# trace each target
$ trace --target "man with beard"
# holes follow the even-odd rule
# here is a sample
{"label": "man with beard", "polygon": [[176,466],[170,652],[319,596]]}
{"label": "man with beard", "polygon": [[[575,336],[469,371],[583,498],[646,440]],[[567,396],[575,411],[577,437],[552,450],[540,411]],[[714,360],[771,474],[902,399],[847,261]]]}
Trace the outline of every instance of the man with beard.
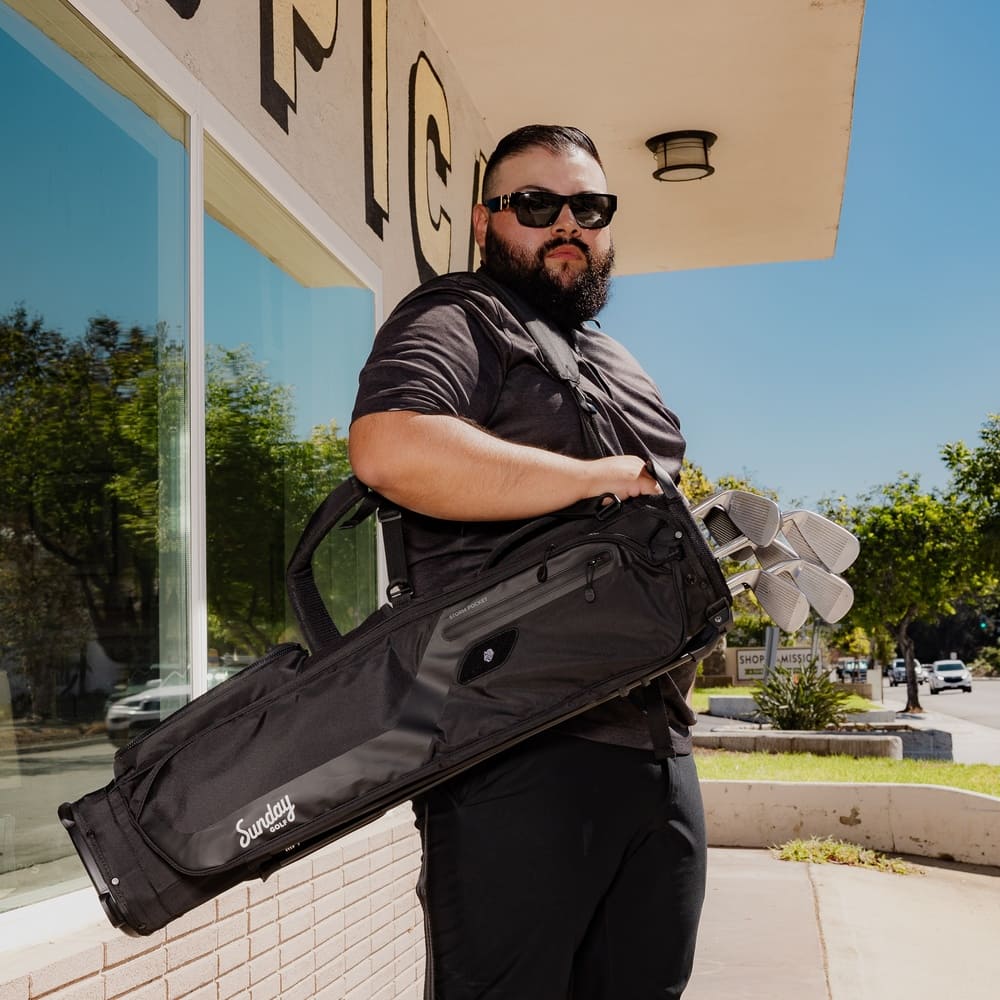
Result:
{"label": "man with beard", "polygon": [[[607,492],[623,497],[660,492],[645,466],[651,457],[676,478],[685,446],[676,420],[634,358],[612,338],[587,325],[606,302],[614,254],[609,224],[616,208],[594,143],[575,127],[531,125],[509,134],[497,145],[484,175],[484,202],[473,209],[473,228],[483,261],[479,274],[435,278],[402,301],[382,327],[361,377],[350,435],[350,456],[358,478],[403,508],[403,529],[411,580],[418,593],[429,593],[475,572],[495,544],[522,521]],[[427,941],[426,996],[438,1000],[633,1000],[680,997],[690,974],[706,876],[704,822],[688,727],[695,720],[684,698],[693,681],[693,669],[681,678],[670,674],[649,706],[669,722],[670,743],[655,756],[645,709],[629,699],[617,699],[503,752],[425,794],[414,805],[424,847],[420,886]],[[575,350],[587,394],[609,454],[595,455],[582,426],[580,405],[567,384],[550,374],[523,322],[531,315]]]}

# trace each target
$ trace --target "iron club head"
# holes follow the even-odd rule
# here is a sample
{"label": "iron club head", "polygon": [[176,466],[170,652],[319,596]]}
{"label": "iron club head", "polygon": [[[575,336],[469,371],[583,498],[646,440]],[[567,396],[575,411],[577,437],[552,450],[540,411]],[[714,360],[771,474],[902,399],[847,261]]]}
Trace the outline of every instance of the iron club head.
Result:
{"label": "iron club head", "polygon": [[777,504],[769,498],[741,490],[726,490],[706,500],[692,508],[692,514],[702,519],[713,536],[720,542],[728,542],[742,535],[755,545],[769,545],[778,533],[781,515]]}
{"label": "iron club head", "polygon": [[[820,514],[806,510],[797,510],[781,514],[781,532],[776,540],[767,547],[755,547],[745,538],[725,539],[726,543],[716,553],[717,558],[727,557],[737,561],[747,561],[755,554],[762,566],[768,567],[778,561],[798,558],[821,566],[833,573],[841,573],[853,563],[859,553],[859,543],[855,536],[841,526]],[[783,544],[782,535],[788,544]]]}
{"label": "iron club head", "polygon": [[793,580],[787,576],[777,576],[764,569],[753,569],[742,572],[728,579],[729,591],[735,595],[746,589],[752,589],[763,610],[785,632],[796,632],[805,623],[810,611],[809,602]]}
{"label": "iron club head", "polygon": [[860,546],[857,538],[847,529],[818,513],[807,510],[792,510],[781,515],[781,530],[788,542],[801,558],[820,563],[833,573],[841,573],[853,564],[859,553]]}
{"label": "iron club head", "polygon": [[847,582],[840,577],[829,572],[812,562],[799,559],[791,560],[770,565],[768,571],[777,576],[787,578],[795,584],[822,619],[831,624],[841,620],[851,608],[854,598],[853,590]]}

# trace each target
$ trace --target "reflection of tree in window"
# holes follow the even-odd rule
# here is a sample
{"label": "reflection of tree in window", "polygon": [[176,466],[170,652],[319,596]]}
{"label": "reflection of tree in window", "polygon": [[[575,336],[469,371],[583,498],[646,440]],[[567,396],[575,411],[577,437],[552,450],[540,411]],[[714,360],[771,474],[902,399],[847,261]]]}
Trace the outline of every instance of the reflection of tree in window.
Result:
{"label": "reflection of tree in window", "polygon": [[[209,625],[211,645],[226,649],[261,651],[286,637],[290,622],[285,599],[284,570],[290,551],[309,515],[329,491],[350,473],[346,438],[339,435],[336,423],[315,427],[307,440],[295,440],[291,393],[286,387],[269,383],[262,366],[245,346],[236,349],[210,348],[207,363],[206,447]],[[334,613],[356,619],[351,613],[357,602],[348,597],[356,588],[356,546],[370,541],[370,532],[346,532],[318,568]]]}
{"label": "reflection of tree in window", "polygon": [[[84,678],[86,642],[95,637],[107,655],[137,677],[158,659],[158,564],[168,548],[181,542],[165,535],[160,519],[162,442],[177,439],[183,421],[186,374],[182,346],[168,341],[161,329],[126,328],[108,317],[92,317],[82,337],[68,338],[18,307],[0,319],[0,646],[17,654],[28,672],[36,715],[56,716],[59,693],[93,691]],[[346,442],[334,424],[315,428],[307,441],[295,440],[289,390],[270,382],[247,348],[212,351],[208,366],[206,430],[209,548],[213,555],[209,580],[210,644],[261,651],[285,636],[287,621],[283,575],[288,553],[311,510],[349,472]],[[318,577],[335,614],[357,620],[358,568],[371,562],[360,554],[371,541],[370,532],[350,532],[320,559]],[[91,718],[101,717],[104,691],[96,693],[92,704],[75,706]]]}
{"label": "reflection of tree in window", "polygon": [[[33,685],[36,714],[56,715],[57,685],[85,689],[83,647],[93,635],[112,659],[123,664],[148,664],[156,659],[157,624],[158,424],[170,411],[171,393],[183,401],[183,366],[180,352],[138,327],[126,329],[105,316],[91,319],[82,338],[70,339],[19,307],[0,320],[0,521],[3,527],[4,604],[2,616],[3,642],[21,653]],[[38,614],[25,614],[20,596],[27,593],[37,580]]]}

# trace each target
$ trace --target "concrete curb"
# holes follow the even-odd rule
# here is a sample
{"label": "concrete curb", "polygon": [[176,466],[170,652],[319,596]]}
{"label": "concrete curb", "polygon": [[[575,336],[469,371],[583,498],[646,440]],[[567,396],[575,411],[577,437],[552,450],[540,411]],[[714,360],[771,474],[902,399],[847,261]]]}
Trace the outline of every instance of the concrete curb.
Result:
{"label": "concrete curb", "polygon": [[825,783],[705,780],[701,781],[710,847],[770,847],[796,838],[833,837],[882,851],[1000,867],[1000,798],[934,785]]}
{"label": "concrete curb", "polygon": [[699,734],[693,734],[693,745],[698,748],[748,752],[782,753],[805,752],[821,755],[845,755],[857,757],[883,757],[893,759],[903,759],[903,741],[898,735],[851,733],[829,734],[806,732],[756,730],[752,731]]}

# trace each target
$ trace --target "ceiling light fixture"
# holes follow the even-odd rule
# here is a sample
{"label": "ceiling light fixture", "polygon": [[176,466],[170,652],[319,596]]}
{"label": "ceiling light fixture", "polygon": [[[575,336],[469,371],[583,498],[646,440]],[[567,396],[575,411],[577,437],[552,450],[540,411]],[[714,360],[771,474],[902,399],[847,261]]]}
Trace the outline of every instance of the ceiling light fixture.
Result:
{"label": "ceiling light fixture", "polygon": [[661,181],[683,181],[701,179],[714,173],[715,168],[710,165],[708,152],[718,137],[715,133],[699,130],[685,130],[662,133],[647,140],[646,144],[656,157],[657,167],[652,176]]}

